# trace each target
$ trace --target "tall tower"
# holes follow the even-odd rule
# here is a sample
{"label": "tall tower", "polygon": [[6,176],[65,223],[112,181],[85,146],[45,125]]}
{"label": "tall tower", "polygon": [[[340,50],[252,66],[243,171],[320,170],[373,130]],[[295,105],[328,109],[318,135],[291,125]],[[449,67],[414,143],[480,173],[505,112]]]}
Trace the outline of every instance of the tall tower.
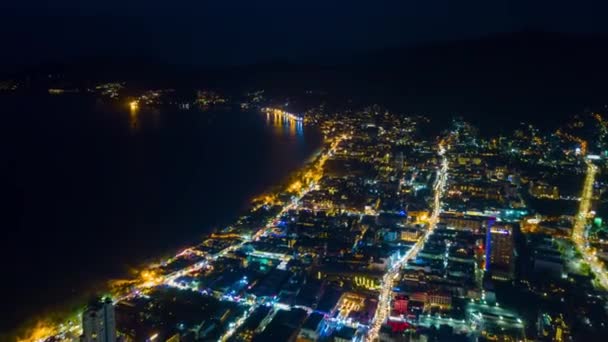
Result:
{"label": "tall tower", "polygon": [[513,272],[513,251],[514,247],[513,230],[510,225],[504,225],[499,223],[495,223],[487,228],[486,245],[486,271],[490,271],[494,279],[506,280],[511,279]]}
{"label": "tall tower", "polygon": [[110,298],[107,298],[103,300],[90,303],[82,315],[83,334],[81,337],[81,342],[116,342],[116,328],[114,306]]}
{"label": "tall tower", "polygon": [[397,153],[395,157],[395,167],[398,171],[402,171],[403,170],[404,162],[404,155],[402,151],[401,151]]}

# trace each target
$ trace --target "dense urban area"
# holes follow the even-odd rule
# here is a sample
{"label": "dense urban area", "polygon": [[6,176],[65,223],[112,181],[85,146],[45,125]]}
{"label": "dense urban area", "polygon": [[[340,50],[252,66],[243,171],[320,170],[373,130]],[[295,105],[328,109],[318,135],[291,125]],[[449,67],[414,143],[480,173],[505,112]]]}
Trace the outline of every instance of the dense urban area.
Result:
{"label": "dense urban area", "polygon": [[[110,292],[61,322],[40,322],[22,341],[339,341],[592,341],[608,334],[607,295],[608,228],[601,216],[605,198],[608,149],[608,117],[598,112],[573,113],[571,120],[547,131],[522,122],[517,129],[492,136],[459,116],[446,120],[394,112],[380,104],[359,106],[325,104],[324,94],[313,91],[289,97],[272,96],[263,90],[248,91],[238,96],[227,96],[216,90],[195,90],[190,97],[169,89],[136,91],[119,82],[83,87],[54,82],[47,93],[54,96],[93,96],[122,105],[135,118],[143,107],[171,106],[184,110],[229,107],[233,110],[247,110],[290,127],[314,126],[323,133],[323,148],[283,186],[253,199],[250,210],[230,225],[221,228],[174,255],[139,271],[139,277],[114,284]],[[5,92],[19,92],[19,83],[3,81],[0,87]]]}

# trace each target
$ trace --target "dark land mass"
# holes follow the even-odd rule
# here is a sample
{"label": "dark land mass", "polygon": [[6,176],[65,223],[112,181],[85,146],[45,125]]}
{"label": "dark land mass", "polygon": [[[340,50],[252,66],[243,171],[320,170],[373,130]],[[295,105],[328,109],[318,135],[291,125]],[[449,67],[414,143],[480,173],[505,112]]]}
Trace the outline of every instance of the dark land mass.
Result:
{"label": "dark land mass", "polygon": [[27,83],[33,86],[40,86],[49,82],[48,74],[84,84],[93,80],[124,80],[143,87],[166,86],[188,89],[195,87],[209,87],[235,94],[248,90],[264,88],[272,95],[292,96],[310,90],[308,98],[298,99],[302,106],[322,100],[331,106],[378,104],[409,114],[426,114],[440,120],[458,115],[472,121],[482,127],[481,133],[494,133],[498,130],[512,128],[525,119],[546,128],[551,128],[575,114],[601,109],[608,103],[605,90],[608,77],[608,37],[601,35],[580,35],[534,32],[522,32],[489,36],[482,39],[387,49],[345,56],[340,65],[304,64],[277,62],[236,67],[210,68],[171,65],[158,61],[152,62],[148,59],[128,58],[117,59],[97,57],[64,63],[58,63],[26,69]]}

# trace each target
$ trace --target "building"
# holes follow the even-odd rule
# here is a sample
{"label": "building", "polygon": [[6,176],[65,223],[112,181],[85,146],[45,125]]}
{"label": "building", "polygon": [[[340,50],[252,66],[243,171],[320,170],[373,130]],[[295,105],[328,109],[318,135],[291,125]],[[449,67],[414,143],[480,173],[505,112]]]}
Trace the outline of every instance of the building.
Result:
{"label": "building", "polygon": [[431,307],[437,307],[443,310],[447,310],[451,308],[452,302],[452,297],[450,294],[446,293],[436,292],[438,293],[432,293],[428,295],[428,305]]}
{"label": "building", "polygon": [[555,237],[564,237],[569,238],[572,236],[573,228],[573,218],[564,216],[556,220],[545,220],[539,222],[537,232]]}
{"label": "building", "polygon": [[562,259],[559,251],[547,250],[535,250],[533,261],[534,259],[533,268],[534,272],[543,276],[547,276],[555,278],[561,278],[565,273],[565,267],[563,259]]}
{"label": "building", "polygon": [[556,314],[552,315],[548,313],[539,313],[537,324],[537,330],[538,336],[542,336],[545,340],[549,340],[558,342],[567,341],[571,340],[570,329],[567,323],[566,323],[562,314]]}
{"label": "building", "polygon": [[241,326],[235,333],[231,339],[235,342],[251,342],[255,334],[256,330],[260,325],[267,317],[271,310],[270,307],[264,306],[263,305],[257,307],[248,317]]}
{"label": "building", "polygon": [[354,340],[356,332],[356,329],[351,327],[345,326],[344,326],[339,329],[334,331],[333,336],[332,334],[334,342],[350,342]]}
{"label": "building", "polygon": [[82,342],[116,342],[116,326],[114,306],[110,298],[105,298],[107,299],[91,302],[82,314],[82,321],[83,335],[80,337]]}
{"label": "building", "polygon": [[409,228],[404,228],[401,232],[400,236],[401,240],[411,242],[417,242],[421,235],[421,231],[418,229],[414,227],[407,227]]}
{"label": "building", "polygon": [[397,296],[394,298],[393,305],[393,310],[398,314],[406,314],[408,309],[408,303],[409,299],[405,296]]}
{"label": "building", "polygon": [[559,190],[557,186],[553,186],[541,181],[537,181],[535,182],[530,182],[529,189],[529,193],[533,196],[538,198],[555,199],[560,199]]}
{"label": "building", "polygon": [[452,184],[448,190],[448,196],[461,196],[479,198],[490,200],[503,201],[503,196],[502,192],[503,188],[500,184],[487,183],[473,182],[468,182],[466,183],[458,183]]}
{"label": "building", "polygon": [[493,279],[502,280],[508,280],[512,278],[514,261],[513,256],[514,243],[512,226],[496,223],[490,225],[487,230],[486,239],[486,271],[490,271]]}
{"label": "building", "polygon": [[491,220],[487,217],[483,216],[478,216],[466,215],[458,213],[442,213],[440,216],[440,223],[445,224],[445,226],[452,229],[461,230],[467,230],[477,232],[485,228]]}
{"label": "building", "polygon": [[317,312],[312,312],[304,322],[300,330],[296,341],[300,342],[311,341],[317,341],[324,326],[324,315]]}

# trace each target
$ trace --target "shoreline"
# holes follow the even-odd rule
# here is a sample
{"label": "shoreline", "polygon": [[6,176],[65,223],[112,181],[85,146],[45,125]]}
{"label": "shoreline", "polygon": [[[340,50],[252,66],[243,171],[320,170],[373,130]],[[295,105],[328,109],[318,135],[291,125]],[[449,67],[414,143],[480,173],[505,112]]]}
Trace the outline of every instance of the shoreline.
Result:
{"label": "shoreline", "polygon": [[[80,298],[74,298],[66,302],[74,302],[69,309],[60,310],[46,314],[41,314],[41,318],[33,317],[11,331],[4,334],[21,342],[41,342],[53,336],[79,335],[80,319],[85,301]],[[133,271],[128,271],[137,275],[126,279],[107,279],[104,285],[99,286],[99,290],[86,291],[90,296],[91,292],[114,298],[118,298],[115,303],[125,300],[135,293],[140,291],[142,286],[146,288],[156,286],[152,284],[141,284],[142,275],[148,271],[165,265],[213,235],[215,228],[203,235],[198,243],[191,241],[184,243],[184,247],[173,249],[158,257],[154,257],[140,263]],[[324,164],[323,157],[333,150],[336,137],[328,137],[321,133],[320,147],[309,156],[300,167],[288,173],[285,179],[258,195],[254,195],[237,215],[235,219],[229,219],[230,223],[225,226],[222,230],[229,228],[233,224],[254,211],[261,206],[255,204],[256,199],[270,194],[274,200],[270,203],[264,202],[263,206],[271,205],[276,206],[275,201],[281,194],[290,192],[290,184],[302,181],[307,173]],[[129,290],[122,289],[117,291],[113,290],[112,282],[125,283],[117,285],[123,287],[128,284]],[[291,206],[289,203],[282,203],[281,211]],[[266,227],[262,226],[256,231],[259,233],[264,231]],[[300,196],[313,188],[308,188]],[[50,307],[47,311],[53,311]],[[74,310],[74,306],[79,308]]]}

